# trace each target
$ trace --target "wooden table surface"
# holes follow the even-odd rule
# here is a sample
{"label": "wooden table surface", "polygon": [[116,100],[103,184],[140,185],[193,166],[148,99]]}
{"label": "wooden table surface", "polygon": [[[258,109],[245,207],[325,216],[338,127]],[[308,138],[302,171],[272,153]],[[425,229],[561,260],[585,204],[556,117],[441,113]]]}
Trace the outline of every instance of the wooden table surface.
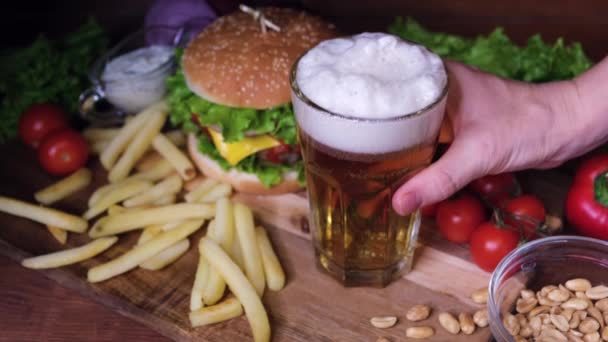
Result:
{"label": "wooden table surface", "polygon": [[[337,1],[324,1],[304,0],[305,5],[320,13],[324,13],[340,22],[358,22],[350,25],[356,29],[382,25],[387,22],[386,18],[397,14],[414,16],[432,28],[470,35],[486,32],[496,25],[502,25],[520,42],[533,33],[540,32],[546,37],[553,39],[560,34],[570,40],[579,40],[594,59],[604,57],[608,48],[605,38],[608,23],[601,14],[606,12],[608,2],[599,0],[554,2],[546,0],[537,2],[521,1],[506,2],[493,8],[495,2],[476,1],[456,2],[445,0],[438,0],[426,2],[410,1],[385,1],[388,6],[380,6],[381,2],[374,2],[366,8],[365,1],[354,1],[346,12],[340,8]],[[8,258],[0,256],[0,336],[0,341],[167,341],[166,337],[95,302],[61,286],[38,272],[23,268]],[[2,155],[3,163],[22,157]],[[375,11],[369,12],[369,6],[373,6]],[[338,18],[340,13],[349,15]],[[4,11],[8,16],[10,11]]]}

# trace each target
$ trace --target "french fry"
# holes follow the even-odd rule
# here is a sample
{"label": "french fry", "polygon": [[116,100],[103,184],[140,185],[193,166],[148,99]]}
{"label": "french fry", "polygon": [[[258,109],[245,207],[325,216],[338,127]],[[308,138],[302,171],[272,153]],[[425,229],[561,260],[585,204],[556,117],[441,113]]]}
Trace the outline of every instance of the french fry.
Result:
{"label": "french fry", "polygon": [[234,243],[233,241],[231,252],[230,250],[229,254],[233,260],[241,270],[245,271],[245,269],[242,251],[240,244],[238,241],[238,237],[237,239],[235,235]]}
{"label": "french fry", "polygon": [[112,190],[122,186],[125,186],[130,183],[134,181],[139,182],[142,180],[148,180],[144,179],[130,177],[118,183],[111,183],[100,187],[93,192],[89,199],[88,204],[89,207],[93,207],[99,200],[102,197]]}
{"label": "french fry", "polygon": [[234,218],[237,240],[241,247],[244,263],[246,276],[251,282],[259,296],[261,297],[264,291],[265,285],[264,269],[262,263],[261,254],[256,239],[253,215],[250,209],[244,205],[239,203],[234,203]]}
{"label": "french fry", "polygon": [[106,170],[110,170],[120,155],[134,138],[142,126],[144,126],[155,113],[168,111],[168,106],[166,102],[162,101],[148,107],[129,121],[121,128],[119,132],[112,140],[107,148],[100,154],[100,160],[103,166]]}
{"label": "french fry", "polygon": [[137,229],[155,224],[163,224],[182,220],[201,219],[208,219],[214,216],[215,210],[214,205],[204,204],[196,204],[181,203],[160,207],[148,208],[135,210],[108,217],[107,221],[96,228],[94,234],[98,236],[104,236],[117,234]]}
{"label": "french fry", "polygon": [[17,216],[27,218],[34,221],[66,230],[78,233],[84,233],[88,227],[87,221],[77,216],[73,215],[54,209],[39,206],[4,196],[0,196],[0,212],[3,212]]}
{"label": "french fry", "polygon": [[183,184],[182,179],[177,175],[173,175],[158,183],[151,187],[124,201],[123,205],[128,208],[150,204],[163,197],[167,195],[172,195],[180,191]]}
{"label": "french fry", "polygon": [[192,328],[221,322],[243,315],[243,309],[241,304],[238,299],[231,297],[215,305],[199,309],[190,313],[189,316]]}
{"label": "french fry", "polygon": [[190,159],[163,134],[159,134],[154,139],[152,143],[153,148],[168,161],[170,162],[181,177],[186,181],[192,179],[196,176],[196,171]]}
{"label": "french fry", "polygon": [[162,225],[152,225],[143,229],[137,242],[137,245],[143,244],[143,243],[147,242],[162,232]]}
{"label": "french fry", "polygon": [[111,141],[107,140],[100,140],[98,141],[90,142],[89,145],[89,149],[92,155],[99,155],[110,145]]}
{"label": "french fry", "polygon": [[188,192],[190,192],[194,190],[200,183],[206,179],[205,176],[201,175],[197,175],[196,177],[192,179],[185,182],[184,183],[184,190]]}
{"label": "french fry", "polygon": [[83,214],[83,217],[88,220],[102,213],[111,206],[147,190],[153,187],[150,182],[141,180],[134,180],[131,182],[127,182],[124,185],[113,188],[102,196],[98,201]]}
{"label": "french fry", "polygon": [[163,179],[175,172],[173,166],[166,160],[162,159],[155,163],[149,168],[145,171],[138,172],[127,178],[128,179],[141,179],[150,181],[155,182],[159,180]]}
{"label": "french fry", "polygon": [[218,184],[218,181],[210,178],[206,178],[193,190],[185,195],[184,198],[187,202],[195,202],[201,197],[204,195],[211,189],[216,185]]}
{"label": "french fry", "polygon": [[89,198],[88,203],[88,207],[92,207],[93,206],[97,203],[99,199],[109,191],[117,185],[115,184],[108,184],[98,188],[93,192]]}
{"label": "french fry", "polygon": [[[204,287],[202,292],[202,296],[203,300],[206,305],[213,305],[217,303],[223,296],[225,291],[226,285],[225,281],[218,272],[214,269],[210,267],[207,277],[207,281]],[[208,223],[207,236],[212,239],[218,243],[220,243],[218,233],[218,227],[215,219]],[[219,227],[219,229],[223,229],[223,227]]]}
{"label": "french fry", "polygon": [[[154,165],[162,160],[166,160],[157,152],[153,149],[151,149],[143,156],[136,162],[135,169],[139,172],[145,172],[152,168]],[[171,169],[174,170],[172,166],[171,165]]]}
{"label": "french fry", "polygon": [[175,194],[167,194],[153,202],[152,205],[157,206],[161,206],[168,205],[176,203],[177,199],[177,195]]}
{"label": "french fry", "polygon": [[204,289],[207,282],[209,269],[209,264],[205,258],[202,254],[199,256],[199,260],[195,276],[195,278],[190,298],[190,310],[193,311],[200,309],[204,306],[202,297],[202,293]]}
{"label": "french fry", "polygon": [[82,134],[85,139],[90,142],[102,141],[107,140],[111,140],[115,138],[119,134],[120,130],[119,128],[90,128],[83,130]]}
{"label": "french fry", "polygon": [[185,238],[199,229],[203,225],[203,220],[190,220],[183,223],[178,227],[172,230],[164,232],[155,237],[149,241],[135,247],[119,257],[111,261],[92,268],[88,271],[88,282],[99,282],[113,277],[126,272],[136,267],[153,256],[179,241]]}
{"label": "french fry", "polygon": [[157,111],[151,115],[149,119],[141,129],[136,134],[133,139],[127,147],[122,155],[113,167],[109,170],[108,177],[109,181],[113,183],[120,181],[126,178],[139,158],[141,158],[149,147],[154,139],[154,137],[158,135],[165,122],[167,111]]}
{"label": "french fry", "polygon": [[186,253],[190,246],[190,242],[188,238],[181,240],[140,264],[141,268],[154,271],[159,270],[174,262],[185,253]]}
{"label": "french fry", "polygon": [[234,239],[234,215],[232,202],[226,198],[221,198],[216,203],[216,209],[214,223],[215,221],[215,228],[213,236],[213,239],[221,245],[226,251],[230,253]]}
{"label": "french fry", "polygon": [[117,237],[107,237],[103,238],[97,239],[85,245],[48,254],[29,258],[22,260],[22,266],[34,269],[38,269],[55,268],[80,262],[91,258],[101,253],[106,250],[119,240]]}
{"label": "french fry", "polygon": [[174,222],[169,222],[161,225],[161,229],[164,231],[173,229],[181,224],[181,221],[178,221]]}
{"label": "french fry", "polygon": [[256,235],[257,241],[262,258],[266,282],[269,289],[275,291],[281,290],[285,284],[285,274],[278,258],[273,249],[265,228],[257,226],[256,231]]}
{"label": "french fry", "polygon": [[186,137],[184,133],[179,129],[174,129],[176,130],[169,131],[165,133],[165,135],[174,145],[178,147],[182,147],[186,145]]}
{"label": "french fry", "polygon": [[118,214],[122,213],[128,210],[128,209],[122,206],[117,204],[112,204],[107,210],[108,217],[109,216],[114,216]]}
{"label": "french fry", "polygon": [[230,196],[232,189],[231,185],[222,183],[217,184],[206,193],[197,199],[196,202],[201,203],[211,203],[215,202],[221,198]]}
{"label": "french fry", "polygon": [[98,219],[93,225],[89,231],[88,234],[90,238],[95,239],[101,237],[101,234],[99,234],[99,227],[104,224],[106,223],[109,218],[109,216],[103,216]]}
{"label": "french fry", "polygon": [[211,267],[218,271],[229,287],[231,291],[240,302],[244,308],[245,313],[247,317],[253,333],[254,341],[259,342],[265,342],[270,340],[270,326],[267,314],[261,301],[254,287],[243,273],[222,248],[218,244],[208,237],[201,238],[199,246],[199,251],[208,261]]}
{"label": "french fry", "polygon": [[67,241],[67,237],[68,233],[67,231],[53,226],[47,225],[47,229],[51,234],[60,244],[64,245]]}
{"label": "french fry", "polygon": [[84,188],[90,184],[92,178],[92,174],[90,170],[85,168],[82,168],[67,177],[35,193],[34,196],[37,201],[43,204],[48,205],[64,198],[71,194]]}

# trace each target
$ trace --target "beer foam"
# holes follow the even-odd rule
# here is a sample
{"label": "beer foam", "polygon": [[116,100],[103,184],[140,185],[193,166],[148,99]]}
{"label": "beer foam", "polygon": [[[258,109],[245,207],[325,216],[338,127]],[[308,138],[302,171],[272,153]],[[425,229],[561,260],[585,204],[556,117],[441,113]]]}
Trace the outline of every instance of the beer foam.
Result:
{"label": "beer foam", "polygon": [[391,35],[380,33],[363,33],[352,37],[329,40],[321,43],[304,55],[298,63],[296,78],[297,87],[308,99],[324,109],[341,115],[330,115],[306,103],[294,94],[292,98],[297,120],[301,128],[314,139],[328,146],[345,151],[357,153],[385,153],[432,142],[439,128],[445,106],[445,97],[432,108],[419,115],[403,118],[406,114],[414,113],[434,103],[442,94],[447,82],[447,76],[441,59],[424,47],[407,42]]}

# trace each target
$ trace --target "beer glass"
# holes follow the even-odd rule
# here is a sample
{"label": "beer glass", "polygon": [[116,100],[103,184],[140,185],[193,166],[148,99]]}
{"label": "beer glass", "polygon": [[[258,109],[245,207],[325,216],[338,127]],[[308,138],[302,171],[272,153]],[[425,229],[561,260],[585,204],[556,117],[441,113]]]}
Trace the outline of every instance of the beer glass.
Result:
{"label": "beer glass", "polygon": [[292,99],[298,130],[298,135],[305,167],[308,194],[311,212],[309,218],[317,265],[346,286],[385,286],[392,280],[410,271],[421,219],[419,211],[407,216],[400,216],[392,208],[392,196],[402,184],[431,162],[437,142],[438,133],[444,115],[447,93],[447,81],[438,98],[428,106],[412,113],[404,113],[399,117],[366,119],[351,116],[347,113],[332,112],[311,101],[300,89],[297,82],[298,60],[293,67],[290,76]]}

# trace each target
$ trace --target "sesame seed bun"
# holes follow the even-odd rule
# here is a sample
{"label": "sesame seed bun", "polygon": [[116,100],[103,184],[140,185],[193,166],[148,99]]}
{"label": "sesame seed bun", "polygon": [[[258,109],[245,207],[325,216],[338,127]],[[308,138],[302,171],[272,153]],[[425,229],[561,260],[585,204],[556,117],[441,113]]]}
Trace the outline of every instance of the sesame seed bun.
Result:
{"label": "sesame seed bun", "polygon": [[269,29],[263,33],[258,22],[249,14],[238,12],[219,18],[192,40],[185,50],[182,61],[183,71],[189,88],[199,96],[212,102],[233,107],[243,107],[259,109],[266,109],[290,102],[289,72],[292,65],[300,55],[321,41],[336,36],[333,26],[316,17],[311,16],[302,12],[289,9],[268,7],[262,9],[265,17],[281,28],[280,33]]}
{"label": "sesame seed bun", "polygon": [[237,171],[236,169],[230,169],[228,172],[221,168],[217,162],[198,151],[198,144],[197,137],[193,134],[189,134],[188,139],[188,151],[192,160],[205,176],[215,179],[222,182],[231,184],[233,188],[240,192],[262,195],[276,195],[295,192],[303,188],[297,180],[297,176],[296,172],[291,172],[284,174],[282,182],[269,188],[262,184],[256,175]]}

